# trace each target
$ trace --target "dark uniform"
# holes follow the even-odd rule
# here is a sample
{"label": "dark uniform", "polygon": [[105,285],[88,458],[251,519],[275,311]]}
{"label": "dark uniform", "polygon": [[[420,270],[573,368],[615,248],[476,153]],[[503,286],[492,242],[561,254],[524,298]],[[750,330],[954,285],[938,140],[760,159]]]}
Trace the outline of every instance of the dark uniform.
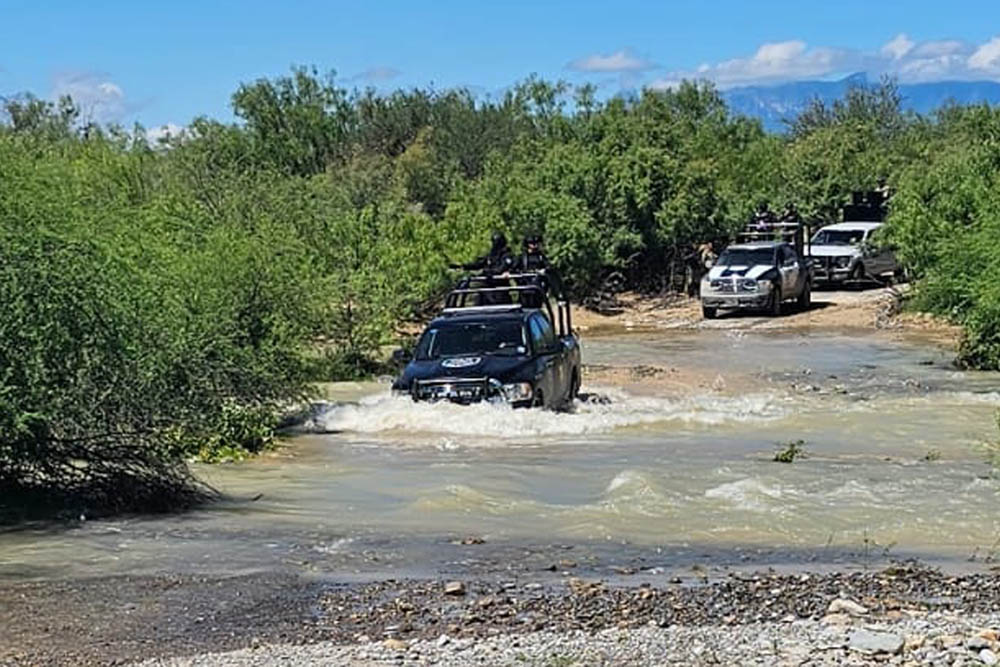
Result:
{"label": "dark uniform", "polygon": [[786,223],[797,223],[801,222],[801,216],[792,202],[788,202],[781,214],[780,221]]}
{"label": "dark uniform", "polygon": [[469,263],[452,265],[452,268],[458,268],[473,271],[483,271],[487,273],[501,273],[511,271],[515,266],[516,260],[511,252],[505,235],[500,232],[494,232],[492,236],[491,247],[488,253]]}
{"label": "dark uniform", "polygon": [[765,226],[775,223],[777,219],[774,213],[770,208],[768,202],[764,201],[759,205],[752,218],[752,223],[759,226]]}
{"label": "dark uniform", "polygon": [[[523,284],[537,283],[547,294],[553,290],[558,297],[563,297],[562,283],[555,269],[551,267],[542,249],[542,237],[537,234],[527,234],[524,239],[522,245],[522,253],[517,259],[515,268],[518,272],[539,274],[536,279],[523,279]],[[531,302],[524,304],[530,307],[541,307],[540,303]],[[533,295],[536,300],[537,295]]]}

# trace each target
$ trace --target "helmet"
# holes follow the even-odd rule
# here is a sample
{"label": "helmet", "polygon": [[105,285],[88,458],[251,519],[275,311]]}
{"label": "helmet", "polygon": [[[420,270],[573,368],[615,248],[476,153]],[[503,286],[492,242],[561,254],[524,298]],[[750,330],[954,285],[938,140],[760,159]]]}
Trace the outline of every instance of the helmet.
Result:
{"label": "helmet", "polygon": [[492,235],[491,246],[491,250],[494,252],[505,249],[508,245],[507,239],[503,233],[495,230]]}
{"label": "helmet", "polygon": [[523,240],[523,246],[526,250],[531,246],[540,247],[542,240],[540,234],[534,233],[526,234]]}

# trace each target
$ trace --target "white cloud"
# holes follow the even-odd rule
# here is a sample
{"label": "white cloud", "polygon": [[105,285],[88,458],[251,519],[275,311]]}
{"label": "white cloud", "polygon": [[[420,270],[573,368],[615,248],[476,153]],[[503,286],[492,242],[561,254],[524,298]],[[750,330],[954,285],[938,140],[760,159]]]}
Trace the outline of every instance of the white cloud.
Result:
{"label": "white cloud", "polygon": [[95,121],[102,123],[119,121],[132,110],[121,87],[100,75],[84,72],[63,72],[55,76],[52,93],[52,98],[57,100],[65,96],[70,96],[81,112],[81,119],[85,122]]}
{"label": "white cloud", "polygon": [[632,53],[628,50],[624,49],[608,55],[595,54],[574,60],[567,64],[567,69],[582,72],[618,73],[633,72],[640,72],[656,68],[655,64]]}
{"label": "white cloud", "polygon": [[763,44],[751,57],[732,59],[715,64],[702,64],[692,72],[672,72],[653,83],[653,87],[661,88],[668,87],[669,82],[685,78],[700,78],[712,80],[724,88],[755,83],[775,82],[823,76],[856,60],[855,56],[849,51],[824,47],[810,49],[805,42],[798,40]]}
{"label": "white cloud", "polygon": [[894,60],[899,60],[905,56],[913,50],[915,43],[906,35],[901,33],[884,45],[880,51],[883,56],[890,57]]}
{"label": "white cloud", "polygon": [[988,42],[980,46],[968,59],[969,66],[974,69],[1000,74],[1000,37],[995,37]]}
{"label": "white cloud", "polygon": [[150,145],[157,146],[172,138],[182,138],[188,134],[188,129],[173,123],[167,123],[157,127],[150,128],[146,130],[146,138]]}
{"label": "white cloud", "polygon": [[365,81],[371,83],[386,81],[396,78],[403,73],[393,67],[377,66],[368,69],[353,76],[348,80],[353,81]]}
{"label": "white cloud", "polygon": [[800,40],[762,44],[750,57],[736,58],[716,63],[705,63],[691,70],[667,71],[649,85],[654,88],[670,88],[683,79],[709,79],[721,88],[835,77],[862,71],[874,78],[884,75],[895,76],[904,84],[945,80],[1000,80],[1000,36],[980,45],[954,40],[935,40],[917,43],[904,34],[899,34],[874,52],[820,46],[812,47]]}
{"label": "white cloud", "polygon": [[912,54],[914,57],[927,58],[937,58],[945,56],[957,55],[969,51],[969,47],[966,43],[956,40],[934,40],[919,44],[913,50]]}

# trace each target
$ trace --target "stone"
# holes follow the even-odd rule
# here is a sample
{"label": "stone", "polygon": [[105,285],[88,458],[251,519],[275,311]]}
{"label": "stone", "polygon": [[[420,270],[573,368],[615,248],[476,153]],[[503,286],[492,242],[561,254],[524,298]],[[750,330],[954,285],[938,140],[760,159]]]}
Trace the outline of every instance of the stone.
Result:
{"label": "stone", "polygon": [[861,616],[867,614],[869,609],[849,599],[838,598],[832,601],[829,605],[827,611],[828,614],[844,613],[854,616]]}
{"label": "stone", "polygon": [[463,596],[466,592],[466,588],[464,583],[460,581],[451,581],[446,583],[444,591],[446,595],[459,596]]}
{"label": "stone", "polygon": [[926,639],[924,635],[916,634],[911,634],[906,637],[905,642],[905,649],[908,651],[913,651],[918,650],[924,646]]}
{"label": "stone", "polygon": [[866,630],[856,630],[849,636],[848,645],[849,649],[868,654],[897,654],[902,651],[904,644],[904,639],[898,635],[891,633],[877,632]]}
{"label": "stone", "polygon": [[405,641],[398,639],[394,638],[390,638],[383,641],[383,646],[388,649],[401,651],[407,649],[408,645]]}
{"label": "stone", "polygon": [[822,625],[849,625],[852,621],[851,617],[846,614],[840,613],[826,614],[821,620]]}
{"label": "stone", "polygon": [[986,639],[980,636],[974,636],[967,639],[965,643],[965,647],[973,651],[978,651],[984,649],[990,648],[990,642]]}
{"label": "stone", "polygon": [[995,630],[989,629],[983,629],[976,635],[990,642],[995,642],[999,639]]}
{"label": "stone", "polygon": [[443,647],[450,643],[451,640],[449,636],[445,634],[439,636],[436,642],[436,646],[439,648]]}
{"label": "stone", "polygon": [[1000,657],[989,648],[984,648],[978,653],[979,660],[986,665],[993,666],[1000,662]]}

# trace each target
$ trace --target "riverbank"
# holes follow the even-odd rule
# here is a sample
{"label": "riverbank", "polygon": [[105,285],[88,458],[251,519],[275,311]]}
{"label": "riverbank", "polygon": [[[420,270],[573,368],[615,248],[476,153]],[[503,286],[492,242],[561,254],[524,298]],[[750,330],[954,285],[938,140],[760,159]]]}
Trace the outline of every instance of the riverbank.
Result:
{"label": "riverbank", "polygon": [[994,574],[948,575],[909,564],[871,572],[807,573],[734,573],[718,582],[645,585],[639,572],[627,586],[597,579],[493,576],[474,580],[419,580],[346,583],[290,575],[254,574],[235,577],[110,577],[66,583],[6,584],[0,586],[2,633],[0,665],[123,664],[149,659],[146,665],[447,664],[849,664],[978,661],[985,652],[1000,653],[996,635],[1000,626],[1000,577]]}
{"label": "riverbank", "polygon": [[812,294],[812,308],[802,313],[787,303],[783,315],[775,318],[752,312],[724,312],[715,320],[704,320],[698,299],[675,294],[660,298],[642,296],[631,292],[620,295],[613,307],[601,312],[580,308],[573,310],[574,325],[586,335],[602,335],[616,330],[655,329],[787,330],[792,331],[856,332],[876,333],[888,338],[920,340],[956,351],[962,332],[961,328],[929,314],[905,312],[899,308],[908,290],[908,285],[894,286],[852,291],[818,290]]}

